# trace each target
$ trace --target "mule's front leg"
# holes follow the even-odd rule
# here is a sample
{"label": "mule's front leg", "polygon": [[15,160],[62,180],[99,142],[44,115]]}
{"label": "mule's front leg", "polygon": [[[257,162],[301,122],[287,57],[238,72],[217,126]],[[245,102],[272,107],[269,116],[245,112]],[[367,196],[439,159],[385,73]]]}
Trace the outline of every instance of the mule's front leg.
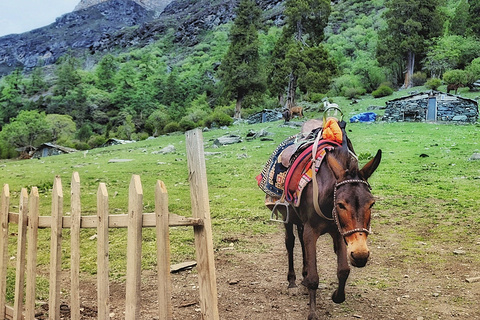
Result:
{"label": "mule's front leg", "polygon": [[316,243],[319,236],[315,231],[309,224],[305,224],[303,236],[305,248],[305,252],[306,270],[307,274],[302,283],[308,288],[309,296],[309,313],[308,320],[317,320],[318,318],[316,314],[316,292],[318,288],[319,282],[319,278],[317,269],[316,254]]}
{"label": "mule's front leg", "polygon": [[288,260],[288,270],[287,279],[289,283],[288,288],[293,288],[297,287],[296,282],[295,284],[296,278],[294,267],[294,251],[293,253],[295,242],[295,238],[293,230],[293,225],[292,223],[288,223],[286,224],[285,225],[285,245],[287,250]]}
{"label": "mule's front leg", "polygon": [[346,282],[350,272],[350,267],[348,263],[347,254],[347,248],[342,236],[336,231],[332,236],[334,244],[334,249],[337,256],[337,276],[339,283],[337,288],[332,295],[332,300],[336,303],[341,303],[345,301],[345,288]]}

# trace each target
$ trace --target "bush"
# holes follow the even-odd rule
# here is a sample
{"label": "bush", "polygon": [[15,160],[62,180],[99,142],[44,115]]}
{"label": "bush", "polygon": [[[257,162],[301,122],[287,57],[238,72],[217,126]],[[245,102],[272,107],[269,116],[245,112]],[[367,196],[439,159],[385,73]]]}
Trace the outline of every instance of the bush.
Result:
{"label": "bush", "polygon": [[384,85],[381,85],[380,87],[372,92],[372,96],[375,98],[384,97],[393,94],[393,89],[388,86]]}
{"label": "bush", "polygon": [[322,101],[322,99],[326,97],[326,95],[321,93],[312,93],[314,92],[307,94],[306,100],[313,103],[318,103]]}
{"label": "bush", "polygon": [[92,135],[88,141],[88,144],[91,148],[95,148],[100,146],[106,142],[106,138],[102,135]]}
{"label": "bush", "polygon": [[197,125],[194,121],[190,120],[188,116],[184,117],[180,120],[179,125],[182,131],[187,131],[193,129],[197,127]]}
{"label": "bush", "polygon": [[435,90],[439,89],[438,88],[442,83],[442,81],[438,78],[432,78],[428,79],[425,85],[428,89]]}
{"label": "bush", "polygon": [[230,126],[233,122],[233,118],[220,109],[215,109],[215,111],[205,120],[205,124],[207,127],[222,126]]}
{"label": "bush", "polygon": [[169,122],[163,129],[164,132],[166,133],[170,133],[174,132],[181,131],[181,127],[180,126],[177,122],[173,121],[171,122]]}
{"label": "bush", "polygon": [[350,99],[358,98],[362,95],[366,93],[366,91],[364,88],[360,87],[352,87],[350,88],[346,88],[345,91],[344,96]]}
{"label": "bush", "polygon": [[412,81],[414,86],[423,86],[427,80],[427,77],[426,73],[418,71],[419,72],[415,72],[412,76]]}

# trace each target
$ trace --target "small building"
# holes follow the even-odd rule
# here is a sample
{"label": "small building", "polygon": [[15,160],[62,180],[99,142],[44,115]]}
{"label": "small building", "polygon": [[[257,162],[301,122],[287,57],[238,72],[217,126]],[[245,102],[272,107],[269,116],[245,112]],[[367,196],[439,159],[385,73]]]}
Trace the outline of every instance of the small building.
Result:
{"label": "small building", "polygon": [[476,122],[479,114],[478,107],[478,102],[474,100],[438,91],[430,91],[428,92],[416,93],[408,96],[391,100],[386,102],[386,108],[383,120],[392,122],[401,121],[429,121],[460,122]]}
{"label": "small building", "polygon": [[114,138],[110,138],[103,144],[99,147],[105,147],[117,145],[121,145],[136,142],[132,140],[123,140]]}
{"label": "small building", "polygon": [[45,143],[41,145],[40,145],[35,151],[32,156],[34,158],[38,158],[56,155],[72,153],[77,151],[76,149],[65,147],[51,143]]}

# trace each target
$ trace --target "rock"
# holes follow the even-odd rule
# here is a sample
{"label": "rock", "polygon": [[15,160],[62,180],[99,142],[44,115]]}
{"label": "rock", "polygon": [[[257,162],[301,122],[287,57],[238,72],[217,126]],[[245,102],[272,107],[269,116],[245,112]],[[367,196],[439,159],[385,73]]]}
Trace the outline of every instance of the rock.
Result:
{"label": "rock", "polygon": [[466,282],[471,283],[479,282],[480,281],[480,277],[473,277],[471,278],[466,278]]}
{"label": "rock", "polygon": [[168,145],[168,146],[164,148],[159,151],[160,154],[164,154],[175,153],[176,151],[176,150],[175,146],[172,145]]}
{"label": "rock", "polygon": [[466,253],[466,251],[461,249],[456,249],[452,252],[456,255],[465,255]]}
{"label": "rock", "polygon": [[234,135],[227,135],[218,138],[214,140],[214,144],[218,146],[221,146],[231,144],[243,142],[240,136]]}
{"label": "rock", "polygon": [[471,157],[470,156],[469,160],[480,160],[480,153],[473,153]]}

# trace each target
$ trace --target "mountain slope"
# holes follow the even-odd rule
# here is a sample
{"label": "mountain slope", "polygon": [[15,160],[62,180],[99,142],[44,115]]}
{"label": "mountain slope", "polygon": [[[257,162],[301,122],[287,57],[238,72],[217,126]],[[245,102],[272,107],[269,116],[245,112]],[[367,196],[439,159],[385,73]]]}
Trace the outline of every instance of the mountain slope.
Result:
{"label": "mountain slope", "polygon": [[[59,57],[67,52],[80,56],[86,52],[90,54],[120,49],[125,50],[135,47],[141,47],[154,41],[169,29],[175,30],[175,42],[187,46],[191,46],[200,42],[203,34],[217,26],[230,22],[234,19],[237,0],[201,0],[197,1],[181,0],[110,0],[106,1],[96,0],[83,0],[78,6],[82,5],[86,8],[63,15],[51,25],[18,35],[10,35],[0,38],[0,76],[7,74],[17,68],[31,69],[39,65],[47,65],[55,63]],[[260,6],[264,13],[264,19],[270,23],[281,24],[283,15],[283,0],[259,0]],[[160,2],[169,3],[161,14],[144,8],[150,6],[155,2],[158,6]]]}
{"label": "mountain slope", "polygon": [[56,19],[53,24],[21,34],[8,35],[0,38],[0,75],[6,74],[17,68],[32,68],[38,65],[45,65],[54,63],[58,58],[69,50],[86,49],[94,45],[106,34],[111,34],[127,27],[137,26],[153,19],[154,13],[131,0],[111,0],[85,9],[66,14]]}

